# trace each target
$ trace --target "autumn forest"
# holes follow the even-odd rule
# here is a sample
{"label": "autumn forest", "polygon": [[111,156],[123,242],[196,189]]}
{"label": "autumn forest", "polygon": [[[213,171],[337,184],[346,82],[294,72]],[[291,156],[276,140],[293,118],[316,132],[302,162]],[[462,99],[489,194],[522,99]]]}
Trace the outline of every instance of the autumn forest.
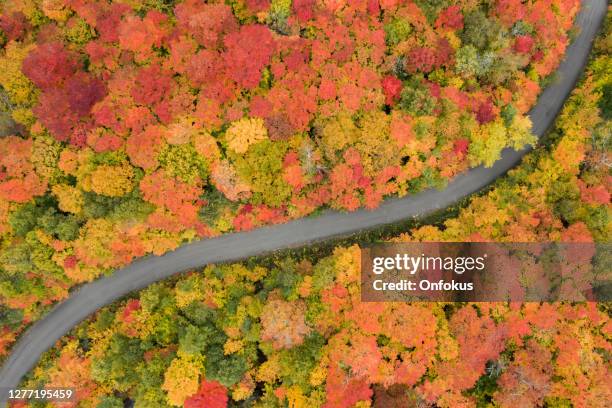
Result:
{"label": "autumn forest", "polygon": [[[75,289],[147,255],[162,255],[186,243],[318,215],[323,210],[350,212],[364,208],[373,211],[388,197],[407,197],[429,188],[443,189],[457,175],[475,166],[493,166],[504,148],[536,147],[519,166],[442,217],[375,238],[390,241],[609,242],[611,237],[612,39],[609,16],[594,45],[584,74],[541,144],[536,145],[529,113],[543,88],[561,79],[554,74],[576,32],[574,20],[581,7],[579,0],[212,0],[7,0],[0,5],[0,363],[22,334]],[[153,407],[365,408],[410,407],[605,407],[612,399],[609,380],[612,330],[610,303],[598,303],[362,303],[359,294],[361,241],[334,245],[322,251],[282,253],[231,264],[209,265],[155,284],[99,310],[55,344],[22,382],[27,388],[73,387],[77,398],[65,403],[12,403],[14,407],[148,408]],[[590,268],[592,275],[609,282],[609,271]]]}

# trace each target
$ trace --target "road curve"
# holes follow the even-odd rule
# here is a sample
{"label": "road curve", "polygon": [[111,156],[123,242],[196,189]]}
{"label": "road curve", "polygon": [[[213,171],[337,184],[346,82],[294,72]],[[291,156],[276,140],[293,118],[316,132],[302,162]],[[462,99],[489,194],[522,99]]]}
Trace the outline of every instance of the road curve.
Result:
{"label": "road curve", "polygon": [[[151,284],[180,272],[201,267],[207,264],[235,261],[285,248],[302,246],[306,244],[412,218],[419,218],[446,207],[469,195],[482,189],[517,164],[530,149],[518,151],[506,149],[492,168],[479,167],[470,170],[452,180],[444,190],[429,190],[403,198],[387,199],[376,211],[360,210],[352,213],[326,212],[319,216],[292,221],[285,224],[261,228],[247,232],[230,234],[185,245],[162,256],[151,256],[140,259],[117,271],[112,275],[87,284],[72,293],[69,298],[55,306],[46,317],[32,325],[19,340],[0,371],[0,402],[4,405],[7,400],[7,388],[17,387],[22,377],[36,365],[41,355],[76,325],[100,308],[107,305],[133,291],[145,288]],[[534,133],[541,137],[551,125],[574,87],[586,64],[593,41],[605,17],[607,9],[607,0],[583,0],[582,7],[576,21],[581,30],[567,50],[567,56],[558,69],[555,83],[546,88],[530,113]]]}

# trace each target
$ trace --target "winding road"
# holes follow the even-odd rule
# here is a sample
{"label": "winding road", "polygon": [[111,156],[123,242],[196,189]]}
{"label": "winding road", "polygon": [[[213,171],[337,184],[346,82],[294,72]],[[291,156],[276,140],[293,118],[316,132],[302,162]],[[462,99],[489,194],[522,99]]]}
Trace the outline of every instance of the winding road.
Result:
{"label": "winding road", "polygon": [[[247,257],[264,254],[283,248],[297,247],[337,236],[347,235],[363,230],[412,218],[420,218],[451,205],[488,185],[518,163],[530,149],[518,151],[506,149],[492,168],[479,167],[470,170],[452,180],[444,190],[429,190],[403,198],[388,199],[377,209],[372,211],[364,210],[348,213],[328,211],[317,217],[296,220],[284,224],[261,228],[248,232],[230,234],[185,245],[162,256],[151,256],[140,259],[117,271],[111,276],[86,284],[73,292],[68,299],[58,304],[42,319],[31,326],[18,341],[0,371],[0,406],[7,403],[7,389],[17,387],[20,381],[37,363],[41,355],[76,325],[100,308],[107,305],[133,291],[145,288],[155,282],[184,271],[201,267],[207,264],[242,260]],[[553,123],[562,106],[574,87],[586,64],[593,41],[606,15],[607,0],[584,0],[576,22],[580,29],[579,33],[567,50],[567,56],[558,69],[555,83],[546,88],[530,113],[534,133],[540,138]]]}

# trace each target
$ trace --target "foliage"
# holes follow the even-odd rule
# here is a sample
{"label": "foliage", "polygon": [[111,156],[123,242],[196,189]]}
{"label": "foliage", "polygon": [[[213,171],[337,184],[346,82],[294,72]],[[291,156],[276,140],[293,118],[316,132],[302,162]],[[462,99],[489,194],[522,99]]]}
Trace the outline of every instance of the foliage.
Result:
{"label": "foliage", "polygon": [[[531,141],[526,112],[535,101],[542,81],[562,59],[578,1],[486,2],[334,2],[293,1],[209,3],[193,0],[174,2],[44,1],[16,0],[3,3],[1,17],[0,83],[10,99],[12,117],[24,127],[20,135],[0,138],[0,301],[5,309],[21,311],[0,325],[0,354],[5,354],[19,332],[73,288],[149,253],[161,254],[187,241],[305,216],[327,206],[340,209],[375,208],[385,196],[412,192],[443,183],[471,165],[492,164],[503,147],[520,147]],[[330,338],[312,322],[341,331],[322,317],[325,280],[321,272],[312,279],[316,294],[296,302],[297,283],[309,280],[296,273],[277,278],[270,288],[280,287],[284,310],[304,317],[293,326],[261,318],[269,295],[241,303],[253,282],[213,301],[228,314],[222,317],[208,310],[208,304],[187,307],[172,303],[143,309],[142,321],[152,322],[146,331],[131,321],[143,339],[128,332],[109,336],[91,363],[92,379],[120,392],[132,392],[151,407],[166,399],[164,372],[178,354],[173,345],[178,342],[188,355],[206,354],[187,391],[197,390],[204,380],[232,388],[227,395],[250,395],[256,375],[252,370],[259,353],[254,343],[265,333],[271,353],[285,353],[270,376],[283,377],[289,386],[276,393],[294,401],[324,401],[326,369],[335,370],[341,380],[330,386],[338,401],[370,395],[368,384],[341,367],[327,365],[309,338]],[[596,111],[607,106],[610,59],[604,55],[557,125],[559,140],[551,153],[513,173],[503,187],[475,200],[457,219],[448,221],[443,231],[430,226],[413,232],[413,239],[538,239],[591,238],[602,240],[609,235],[607,177],[606,127]],[[361,351],[347,342],[351,330],[338,334],[336,356],[347,362]],[[174,321],[178,308],[196,326],[179,330]],[[400,373],[414,385],[424,374],[406,365]],[[189,396],[169,377],[174,403]],[[298,365],[289,351],[301,346],[308,361]],[[162,350],[143,364],[150,340]],[[358,346],[369,349],[374,333],[364,333]],[[271,380],[265,398],[276,400]],[[206,287],[222,288],[217,275]],[[427,366],[427,353],[413,361]],[[233,319],[232,331],[222,323],[229,316]],[[398,334],[386,327],[384,336]],[[392,361],[409,361],[407,354]],[[115,404],[110,393],[104,401]]]}
{"label": "foliage", "polygon": [[[436,405],[441,407],[474,406],[485,400],[498,406],[541,406],[546,401],[566,401],[577,406],[604,406],[611,394],[607,384],[608,362],[603,354],[610,351],[608,314],[594,303],[474,303],[363,303],[360,298],[360,252],[358,246],[334,248],[333,254],[313,262],[276,258],[269,267],[239,265],[212,266],[156,285],[103,310],[80,326],[72,337],[66,337],[44,361],[47,369],[37,369],[23,385],[37,384],[57,385],[78,384],[77,402],[82,405],[113,404],[113,395],[123,395],[139,406],[223,407],[241,403],[262,406],[354,407],[394,403]],[[276,270],[296,276],[291,280],[281,280]]]}
{"label": "foliage", "polygon": [[228,397],[226,389],[218,383],[213,381],[209,382],[203,380],[197,393],[189,397],[185,402],[185,408],[196,408],[200,407],[223,408],[227,406]]}
{"label": "foliage", "polygon": [[[529,3],[501,2],[495,8],[482,1],[451,5],[444,1],[407,3],[387,2],[321,4],[311,1],[253,1],[225,3],[189,1],[103,2],[62,1],[38,2],[19,0],[3,5],[0,25],[4,40],[0,57],[1,84],[9,96],[12,116],[26,127],[25,137],[54,138],[61,157],[59,163],[47,163],[35,172],[49,182],[49,191],[37,179],[1,181],[4,201],[23,202],[52,190],[67,211],[78,214],[85,192],[111,197],[129,196],[141,178],[162,169],[167,176],[197,187],[203,197],[214,188],[239,205],[219,213],[219,218],[203,226],[189,217],[184,226],[160,209],[141,227],[172,234],[195,228],[198,236],[227,230],[249,228],[266,222],[306,215],[325,205],[350,210],[363,206],[374,208],[385,196],[437,185],[471,165],[491,164],[505,146],[519,147],[532,141],[529,137],[513,138],[512,120],[504,120],[503,129],[489,127],[511,103],[521,124],[539,89],[537,81],[552,71],[561,58],[578,1]],[[465,117],[477,118],[480,125],[473,127],[469,120],[461,121],[461,133],[470,133],[475,141],[468,146],[469,154],[457,155],[450,170],[438,156],[462,141],[454,137],[437,137],[416,149],[397,131],[389,144],[359,143],[367,138],[365,122],[373,118],[382,125],[392,117],[396,129],[411,127],[411,117],[420,117],[429,134],[445,132],[443,121],[435,120],[450,105]],[[345,158],[354,146],[359,152],[367,176],[341,187],[337,182],[338,176],[347,172]],[[108,163],[96,162],[98,154],[125,153],[129,161]],[[262,205],[275,216],[260,215],[246,223],[243,218],[253,205]],[[301,157],[282,170],[285,157]],[[260,157],[264,149],[274,153],[270,159]],[[61,177],[77,176],[77,186]],[[206,199],[193,204],[204,212]],[[391,181],[381,189],[381,180]]]}

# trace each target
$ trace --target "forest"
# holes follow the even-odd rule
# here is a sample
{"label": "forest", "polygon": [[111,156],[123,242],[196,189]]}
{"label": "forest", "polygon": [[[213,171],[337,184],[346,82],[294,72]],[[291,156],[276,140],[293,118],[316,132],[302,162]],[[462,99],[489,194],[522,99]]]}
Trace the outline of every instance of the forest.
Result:
{"label": "forest", "polygon": [[[408,195],[431,186],[441,188],[456,174],[478,164],[492,165],[505,146],[519,148],[534,141],[526,114],[551,76],[571,39],[573,19],[579,7],[579,0],[420,1],[398,0],[293,0],[165,1],[7,0],[2,3],[0,18],[1,123],[0,154],[0,300],[4,330],[0,353],[4,354],[18,332],[56,302],[66,298],[71,288],[110,272],[146,254],[162,254],[187,242],[315,214],[321,209],[354,210],[361,207],[373,209],[388,195]],[[581,190],[598,203],[608,193],[586,182]]]}
{"label": "forest", "polygon": [[314,407],[453,407],[493,406],[498,407],[605,407],[612,396],[609,380],[612,327],[607,311],[592,303],[567,304],[561,303],[364,303],[360,301],[359,247],[337,247],[331,255],[315,262],[283,258],[268,267],[242,264],[211,266],[169,282],[155,284],[134,297],[98,312],[91,320],[77,328],[44,357],[24,386],[31,387],[75,387],[78,399],[57,407],[122,408],[129,398],[137,407],[224,408],[228,406],[309,408]]}
{"label": "forest", "polygon": [[[228,265],[212,265],[155,285],[103,309],[75,329],[46,354],[23,386],[77,386],[77,401],[56,406],[119,408],[130,400],[138,407],[342,407],[522,407],[537,406],[562,408],[605,407],[612,397],[609,379],[612,332],[609,302],[543,303],[365,303],[360,301],[359,245],[339,245],[323,257],[285,255]],[[434,225],[417,226],[388,241],[607,242],[611,235],[610,226],[612,82],[610,12],[606,31],[599,37],[586,73],[561,112],[545,143],[526,158],[522,164],[484,193],[474,197],[452,217]],[[3,312],[7,346],[12,341],[11,330],[21,324],[21,310],[16,306]]]}

